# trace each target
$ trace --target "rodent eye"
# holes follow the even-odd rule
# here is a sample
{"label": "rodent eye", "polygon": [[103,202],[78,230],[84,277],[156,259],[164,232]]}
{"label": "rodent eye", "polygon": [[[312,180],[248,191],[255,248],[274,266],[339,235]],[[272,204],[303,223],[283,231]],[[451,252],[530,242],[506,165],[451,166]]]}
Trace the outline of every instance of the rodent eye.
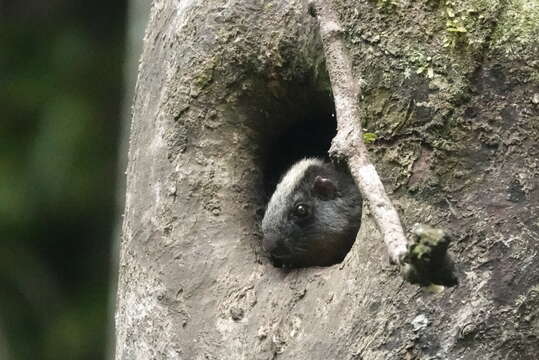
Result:
{"label": "rodent eye", "polygon": [[306,217],[309,213],[309,209],[307,205],[303,204],[300,204],[296,205],[294,210],[294,214],[299,217]]}

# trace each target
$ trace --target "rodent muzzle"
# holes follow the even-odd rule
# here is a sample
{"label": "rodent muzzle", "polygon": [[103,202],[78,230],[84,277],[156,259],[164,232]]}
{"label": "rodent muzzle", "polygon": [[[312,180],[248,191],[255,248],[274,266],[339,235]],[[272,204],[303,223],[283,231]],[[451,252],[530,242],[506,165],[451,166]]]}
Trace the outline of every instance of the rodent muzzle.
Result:
{"label": "rodent muzzle", "polygon": [[286,246],[285,242],[281,239],[274,239],[265,237],[263,241],[263,248],[267,255],[273,265],[277,267],[281,267],[289,263],[293,258],[293,252]]}
{"label": "rodent muzzle", "polygon": [[285,257],[290,255],[290,252],[283,240],[279,239],[274,239],[265,237],[263,241],[263,248],[269,255],[274,257],[279,258]]}

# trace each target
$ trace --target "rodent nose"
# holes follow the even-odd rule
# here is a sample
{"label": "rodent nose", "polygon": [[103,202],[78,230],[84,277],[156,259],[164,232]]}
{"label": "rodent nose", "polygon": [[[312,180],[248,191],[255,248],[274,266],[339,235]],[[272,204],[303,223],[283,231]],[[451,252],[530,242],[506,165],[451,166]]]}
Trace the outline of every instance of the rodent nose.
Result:
{"label": "rodent nose", "polygon": [[262,246],[265,252],[271,252],[278,240],[277,237],[272,236],[267,234],[264,234],[263,240],[262,242]]}
{"label": "rodent nose", "polygon": [[268,252],[267,253],[277,257],[287,255],[289,252],[283,240],[276,237],[269,236],[265,236],[262,243],[264,251]]}
{"label": "rodent nose", "polygon": [[271,250],[272,246],[272,242],[270,241],[265,237],[264,236],[262,243],[262,247],[265,252],[269,253]]}

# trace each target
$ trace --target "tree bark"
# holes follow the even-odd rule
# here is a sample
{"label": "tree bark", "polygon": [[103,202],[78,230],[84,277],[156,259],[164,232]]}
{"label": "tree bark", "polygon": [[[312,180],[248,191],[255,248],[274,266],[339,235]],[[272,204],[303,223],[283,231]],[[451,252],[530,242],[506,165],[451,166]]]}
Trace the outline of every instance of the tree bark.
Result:
{"label": "tree bark", "polygon": [[[118,215],[122,214],[124,209],[126,190],[126,181],[125,174],[127,166],[128,149],[130,134],[129,135],[132,111],[132,104],[138,72],[138,66],[142,51],[142,42],[152,3],[145,0],[128,0],[127,15],[125,58],[123,73],[124,92],[122,101],[121,124],[117,163],[118,171],[116,186],[116,210]],[[114,359],[115,353],[115,334],[114,317],[116,302],[115,294],[117,293],[117,273],[111,272],[109,307],[109,313],[107,331],[106,359]],[[123,217],[117,216],[113,235],[111,269],[118,269]]]}
{"label": "tree bark", "polygon": [[365,134],[370,134],[369,152],[407,230],[417,221],[448,229],[454,240],[449,252],[455,260],[459,286],[452,288],[421,288],[404,282],[386,258],[383,242],[369,214],[365,211],[359,237],[343,263],[330,267],[283,271],[272,267],[261,252],[259,224],[264,205],[271,160],[280,145],[277,135],[304,115],[328,85],[316,23],[303,1],[155,1],[150,15],[135,97],[127,176],[127,187],[120,260],[116,321],[116,359],[535,359],[539,351],[539,269],[538,112],[539,94],[537,52],[539,8],[523,0],[426,1],[331,1],[342,22],[355,76],[362,89],[360,103]]}

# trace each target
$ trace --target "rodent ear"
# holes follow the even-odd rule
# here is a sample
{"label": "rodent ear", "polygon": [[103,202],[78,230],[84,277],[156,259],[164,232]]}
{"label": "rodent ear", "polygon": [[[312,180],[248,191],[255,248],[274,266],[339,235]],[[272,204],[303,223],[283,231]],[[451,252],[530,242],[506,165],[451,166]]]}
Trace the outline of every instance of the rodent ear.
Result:
{"label": "rodent ear", "polygon": [[316,176],[313,185],[312,191],[315,196],[323,200],[331,200],[336,198],[337,194],[337,188],[334,182],[327,178],[320,176]]}

